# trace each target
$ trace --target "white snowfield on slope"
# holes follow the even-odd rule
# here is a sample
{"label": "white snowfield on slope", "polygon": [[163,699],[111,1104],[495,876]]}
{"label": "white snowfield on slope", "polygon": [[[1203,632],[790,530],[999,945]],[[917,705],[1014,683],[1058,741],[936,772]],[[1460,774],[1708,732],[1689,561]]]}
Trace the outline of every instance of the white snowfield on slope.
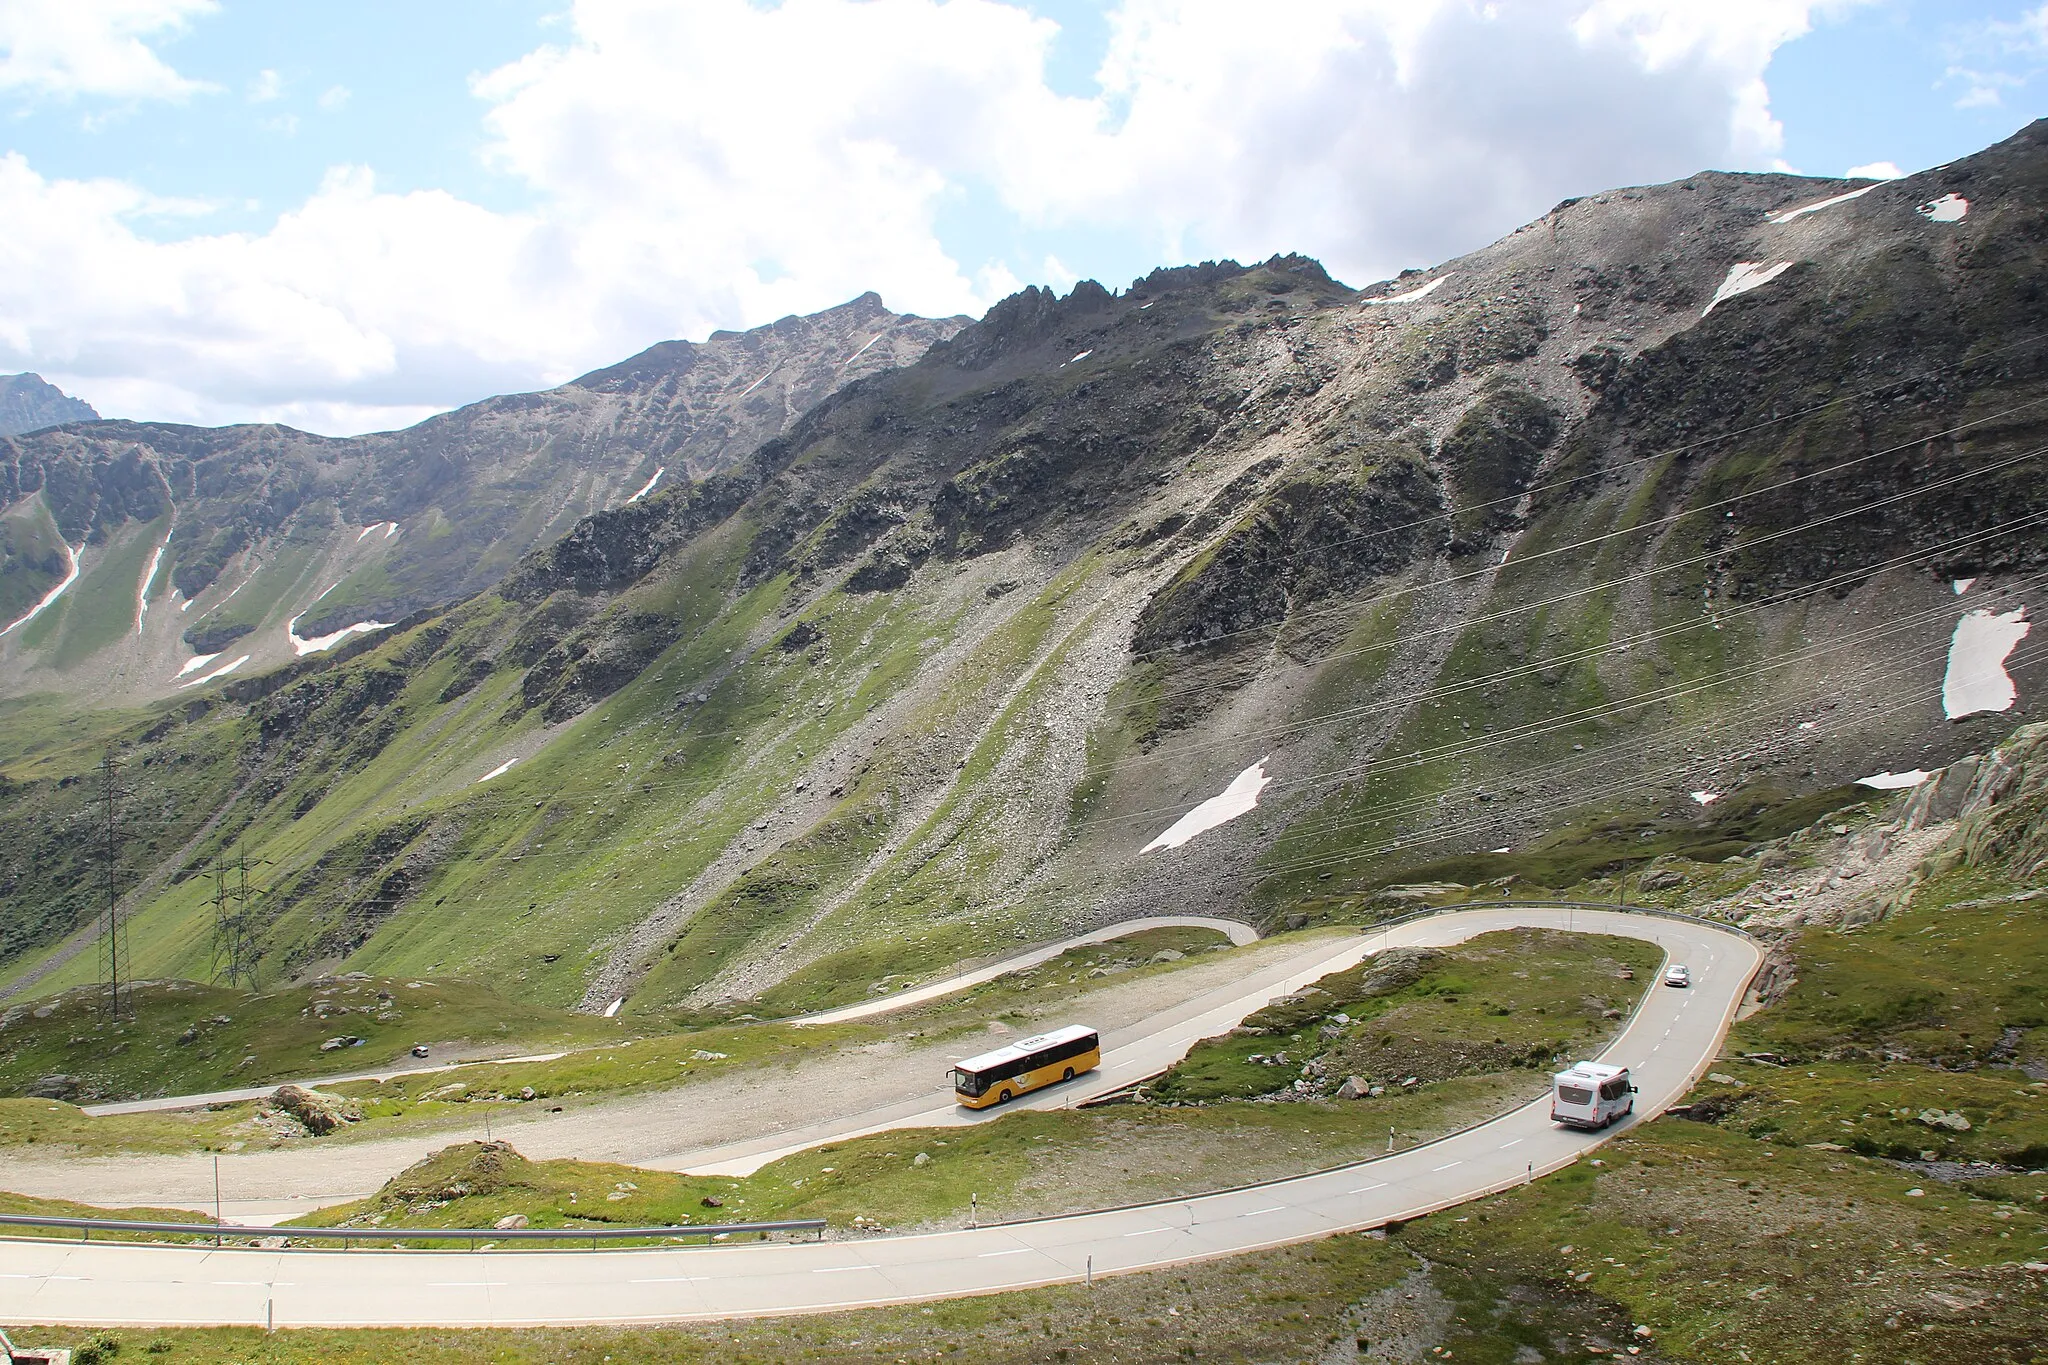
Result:
{"label": "white snowfield on slope", "polygon": [[2025,619],[2026,609],[2022,605],[2002,614],[1983,609],[1969,612],[1958,621],[1951,643],[1943,686],[1943,707],[1948,718],[1957,719],[1982,712],[2003,712],[2011,709],[2017,700],[2017,687],[2003,663],[2018,643],[2030,633],[2031,623]]}

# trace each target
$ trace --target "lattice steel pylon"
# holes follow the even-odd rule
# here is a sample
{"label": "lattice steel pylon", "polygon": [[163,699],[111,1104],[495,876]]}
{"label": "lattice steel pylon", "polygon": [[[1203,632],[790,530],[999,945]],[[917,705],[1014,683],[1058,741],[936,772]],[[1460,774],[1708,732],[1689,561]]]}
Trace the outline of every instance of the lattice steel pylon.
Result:
{"label": "lattice steel pylon", "polygon": [[227,985],[254,988],[256,981],[256,948],[251,904],[262,892],[251,892],[248,883],[249,860],[244,849],[238,849],[233,861],[217,861],[215,865],[215,916],[212,959],[214,980]]}
{"label": "lattice steel pylon", "polygon": [[105,988],[102,1007],[109,1018],[118,1019],[132,1002],[132,987],[125,979],[133,973],[129,958],[126,918],[120,914],[121,870],[121,811],[123,799],[132,794],[120,784],[119,773],[122,761],[110,747],[101,761],[100,826],[97,838],[103,897],[100,940],[101,975]]}

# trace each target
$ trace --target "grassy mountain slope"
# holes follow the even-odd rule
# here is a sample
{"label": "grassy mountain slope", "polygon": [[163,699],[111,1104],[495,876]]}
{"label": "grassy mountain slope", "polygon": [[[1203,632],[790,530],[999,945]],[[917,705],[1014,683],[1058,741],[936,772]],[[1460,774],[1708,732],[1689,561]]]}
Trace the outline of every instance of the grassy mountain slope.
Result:
{"label": "grassy mountain slope", "polygon": [[[134,788],[130,939],[147,973],[203,975],[209,954],[203,866],[233,844],[265,859],[264,979],[332,968],[477,975],[546,1004],[798,1009],[1106,918],[1162,909],[1354,920],[1386,912],[1385,888],[1458,858],[1456,881],[1596,876],[1661,841],[1699,848],[1766,837],[1773,811],[1882,768],[1932,767],[2010,725],[2002,714],[1948,722],[1938,696],[1950,636],[1964,612],[2037,602],[2042,550],[2040,248],[2048,215],[2048,129],[2038,125],[1986,153],[1784,222],[1773,217],[1842,192],[1839,182],[1715,174],[1568,203],[1483,251],[1418,277],[1353,292],[1298,257],[1155,272],[1125,291],[1023,292],[911,364],[845,385],[725,471],[583,519],[484,594],[269,673],[204,685],[120,731]],[[108,730],[41,717],[4,737],[6,981],[39,992],[91,977],[80,936],[91,765]],[[1174,848],[1144,850],[1175,819],[1262,762],[1258,808]],[[1775,281],[1706,310],[1734,264],[1791,260]],[[1973,201],[1963,222],[1933,223],[1915,206],[1948,191]],[[2043,677],[2024,642],[2010,663],[2024,699]]]}
{"label": "grassy mountain slope", "polygon": [[[134,701],[174,694],[188,679],[178,672],[195,656],[246,657],[251,673],[291,659],[311,641],[362,622],[392,623],[419,609],[461,600],[491,586],[527,552],[556,538],[588,513],[721,469],[843,383],[908,362],[963,323],[893,314],[871,293],[837,308],[695,343],[668,342],[548,392],[496,397],[391,433],[333,440],[270,425],[207,429],[141,422],[79,422],[0,442],[0,502],[15,520],[39,505],[87,562],[104,561],[99,580],[84,578],[67,593],[72,614],[114,615],[142,589],[149,555],[161,548],[152,585],[165,607],[130,638],[52,627],[0,645],[0,688],[15,696],[46,687]],[[0,561],[0,604],[33,599],[50,578],[49,555]],[[142,566],[114,560],[107,548],[134,539],[146,523],[154,540]]]}

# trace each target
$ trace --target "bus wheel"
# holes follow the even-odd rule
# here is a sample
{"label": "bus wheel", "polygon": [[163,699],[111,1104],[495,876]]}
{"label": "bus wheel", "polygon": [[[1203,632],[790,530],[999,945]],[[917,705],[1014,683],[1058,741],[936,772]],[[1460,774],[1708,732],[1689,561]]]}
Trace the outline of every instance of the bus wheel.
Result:
{"label": "bus wheel", "polygon": [[1012,1098],[1012,1092],[1006,1088],[999,1092],[997,1102],[999,1105],[1008,1103]]}
{"label": "bus wheel", "polygon": [[1067,1066],[1064,1070],[1062,1079],[1065,1081],[1070,1081],[1075,1077],[1075,1072],[1073,1068]]}

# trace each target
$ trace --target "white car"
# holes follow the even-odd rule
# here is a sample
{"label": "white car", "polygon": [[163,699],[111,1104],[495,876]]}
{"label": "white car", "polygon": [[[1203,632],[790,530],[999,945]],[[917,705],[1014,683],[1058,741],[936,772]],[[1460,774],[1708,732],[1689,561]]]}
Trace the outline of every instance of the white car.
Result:
{"label": "white car", "polygon": [[1691,986],[1691,977],[1689,967],[1681,964],[1676,964],[1669,967],[1664,974],[1663,981],[1666,986],[1683,988]]}

